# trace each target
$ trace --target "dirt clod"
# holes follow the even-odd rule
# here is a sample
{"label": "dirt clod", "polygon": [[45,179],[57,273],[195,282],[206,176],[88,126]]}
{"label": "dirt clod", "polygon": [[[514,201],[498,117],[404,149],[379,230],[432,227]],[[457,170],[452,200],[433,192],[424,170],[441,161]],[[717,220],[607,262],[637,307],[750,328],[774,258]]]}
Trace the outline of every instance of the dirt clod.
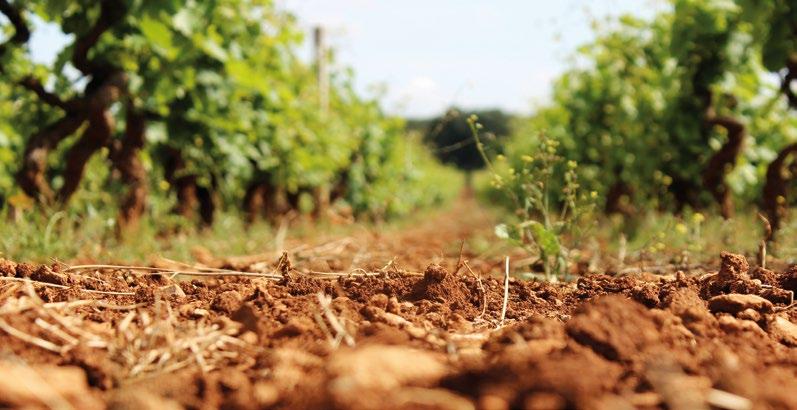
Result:
{"label": "dirt clod", "polygon": [[385,408],[381,403],[387,393],[395,393],[404,386],[428,386],[442,378],[447,372],[445,364],[432,353],[404,347],[384,345],[371,345],[355,351],[341,351],[332,356],[327,368],[330,378],[329,388],[333,401],[344,407],[363,408]]}
{"label": "dirt clod", "polygon": [[53,271],[51,267],[47,265],[42,265],[30,274],[30,279],[32,280],[49,283],[60,285],[64,285],[64,286],[69,284],[70,277],[66,274]]}
{"label": "dirt clod", "polygon": [[377,307],[381,309],[386,309],[388,305],[389,299],[387,295],[379,293],[371,297],[369,301],[371,306]]}
{"label": "dirt clod", "polygon": [[[345,274],[338,277],[318,276],[304,269],[305,255],[296,255],[290,281],[228,276],[204,280],[180,281],[123,271],[78,272],[21,264],[12,272],[67,284],[68,288],[30,284],[46,304],[33,304],[29,286],[10,281],[0,282],[0,310],[14,313],[0,315],[0,406],[49,405],[21,390],[23,377],[10,367],[23,363],[45,375],[69,374],[67,382],[45,378],[73,408],[151,408],[401,409],[427,408],[442,409],[581,408],[596,409],[721,408],[723,403],[753,402],[756,408],[797,408],[797,360],[797,315],[785,299],[777,299],[797,269],[752,272],[748,278],[743,258],[724,253],[722,275],[704,271],[663,276],[645,275],[614,276],[599,274],[581,277],[576,284],[510,280],[507,315],[499,329],[505,287],[497,265],[469,263],[473,271],[452,273],[458,252],[447,265],[415,265],[412,271],[391,271],[390,275]],[[184,296],[163,291],[177,285]]]}
{"label": "dirt clod", "polygon": [[744,256],[727,252],[722,252],[720,256],[721,260],[720,270],[718,274],[719,280],[727,282],[730,281],[737,280],[745,276],[749,270],[749,264]]}
{"label": "dirt clod", "polygon": [[777,315],[768,325],[769,330],[773,336],[788,346],[797,347],[797,325],[785,318]]}
{"label": "dirt clod", "polygon": [[730,294],[712,297],[709,301],[709,308],[713,313],[721,312],[730,313],[735,315],[749,309],[757,312],[766,313],[771,312],[773,308],[773,304],[769,301],[759,296],[753,295]]}
{"label": "dirt clod", "polygon": [[437,264],[431,264],[427,266],[424,272],[424,280],[427,282],[442,282],[448,274],[447,270],[441,266]]}
{"label": "dirt clod", "polygon": [[213,300],[211,306],[213,309],[224,313],[230,314],[236,311],[241,306],[242,300],[241,294],[237,291],[233,290],[225,291],[217,295]]}
{"label": "dirt clod", "polygon": [[0,258],[0,276],[13,277],[16,275],[16,270],[17,264],[14,262],[6,259]]}
{"label": "dirt clod", "polygon": [[598,354],[610,360],[617,361],[626,361],[634,359],[634,356],[651,344],[655,343],[660,337],[659,331],[650,314],[642,305],[620,296],[605,296],[581,307],[566,326],[567,333],[578,342],[589,347]]}

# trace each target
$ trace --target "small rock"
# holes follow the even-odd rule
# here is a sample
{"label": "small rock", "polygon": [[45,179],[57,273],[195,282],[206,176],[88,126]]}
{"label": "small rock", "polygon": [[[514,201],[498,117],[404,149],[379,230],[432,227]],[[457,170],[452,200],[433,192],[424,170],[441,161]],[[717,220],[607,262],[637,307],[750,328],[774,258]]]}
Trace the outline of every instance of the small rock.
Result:
{"label": "small rock", "polygon": [[446,277],[448,273],[445,268],[444,268],[438,264],[431,264],[427,266],[424,272],[424,280],[427,282],[442,282],[445,277]]}
{"label": "small rock", "polygon": [[768,327],[771,334],[783,343],[789,346],[797,346],[797,326],[786,318],[778,316],[769,323]]}
{"label": "small rock", "polygon": [[766,335],[764,331],[754,322],[747,320],[740,320],[728,315],[722,315],[718,320],[721,329],[727,333],[737,333],[750,332],[756,334],[761,337],[765,337]]}
{"label": "small rock", "polygon": [[563,409],[567,408],[567,402],[560,395],[553,393],[540,392],[540,393],[531,394],[525,398],[524,408],[536,410],[549,409]]}
{"label": "small rock", "polygon": [[384,314],[384,310],[374,306],[364,306],[360,312],[365,318],[372,321],[377,320]]}
{"label": "small rock", "polygon": [[746,275],[749,269],[749,264],[744,256],[727,252],[721,252],[721,267],[717,277],[722,281],[729,281],[738,279]]}
{"label": "small rock", "polygon": [[273,383],[260,381],[254,385],[254,397],[258,407],[263,408],[273,406],[279,399],[279,390]]}
{"label": "small rock", "polygon": [[212,302],[211,307],[215,310],[223,312],[229,314],[236,311],[241,305],[242,297],[239,292],[232,290],[228,290],[230,291],[225,291],[217,295]]}
{"label": "small rock", "polygon": [[383,345],[370,345],[355,350],[338,352],[330,359],[328,370],[333,379],[332,390],[344,396],[363,390],[373,389],[383,391],[388,391],[397,387],[410,384],[423,384],[436,382],[446,374],[446,367],[434,354],[424,351],[406,347]]}
{"label": "small rock", "polygon": [[37,268],[33,265],[26,263],[19,263],[16,267],[16,277],[23,277],[21,278],[29,277],[35,272]]}
{"label": "small rock", "polygon": [[0,276],[13,277],[16,275],[16,270],[17,264],[14,262],[6,259],[0,258]]}
{"label": "small rock", "polygon": [[775,287],[770,288],[765,288],[760,291],[759,295],[775,304],[780,304],[788,306],[792,304],[794,300],[794,292],[790,290],[786,290]]}
{"label": "small rock", "polygon": [[398,297],[393,296],[389,298],[388,303],[386,309],[387,312],[395,314],[400,314],[401,312],[401,305],[397,298]]}
{"label": "small rock", "polygon": [[742,311],[736,316],[740,319],[747,320],[749,320],[754,322],[758,322],[761,318],[761,314],[757,311],[753,309],[746,309]]}
{"label": "small rock", "polygon": [[351,304],[351,299],[345,296],[338,296],[331,300],[331,306],[335,311],[339,311],[344,309]]}
{"label": "small rock", "polygon": [[386,309],[388,305],[389,301],[388,296],[384,294],[380,293],[381,294],[376,294],[371,297],[369,301],[370,305],[373,306],[378,307],[382,309]]}
{"label": "small rock", "polygon": [[209,311],[205,310],[207,309],[198,308],[197,309],[193,309],[193,310],[191,313],[192,316],[197,317],[205,317],[209,315]]}
{"label": "small rock", "polygon": [[242,324],[244,330],[255,332],[257,331],[257,325],[259,321],[259,317],[257,313],[256,309],[251,303],[247,303],[243,305],[231,315],[231,319]]}
{"label": "small rock", "polygon": [[[480,409],[489,410],[506,410],[510,409],[509,403],[507,399],[503,397],[497,395],[491,394],[486,394],[479,397],[478,402]],[[527,403],[526,407],[529,408]]]}
{"label": "small rock", "polygon": [[788,268],[781,276],[779,280],[781,288],[795,292],[797,292],[797,265],[793,265]]}
{"label": "small rock", "polygon": [[712,297],[709,301],[709,309],[714,313],[722,312],[734,314],[750,309],[763,313],[771,312],[773,308],[773,304],[769,301],[757,295],[732,294],[722,295]]}
{"label": "small rock", "polygon": [[297,386],[308,381],[308,374],[321,368],[324,363],[323,359],[306,351],[301,349],[283,348],[277,348],[265,354],[263,360],[267,363],[270,370],[270,377],[268,381],[274,385],[279,392],[294,391]]}
{"label": "small rock", "polygon": [[186,295],[182,288],[177,284],[172,284],[159,288],[159,292],[164,296],[168,297],[172,296],[179,297],[185,297]]}
{"label": "small rock", "polygon": [[239,338],[245,342],[252,345],[256,345],[257,344],[259,340],[258,336],[255,332],[251,331],[245,331]]}
{"label": "small rock", "polygon": [[69,285],[69,276],[63,273],[54,272],[48,265],[42,265],[30,275],[30,279],[37,281],[44,282],[61,285]]}
{"label": "small rock", "polygon": [[778,274],[770,270],[761,267],[757,267],[750,272],[750,277],[758,281],[763,284],[774,286],[778,286]]}

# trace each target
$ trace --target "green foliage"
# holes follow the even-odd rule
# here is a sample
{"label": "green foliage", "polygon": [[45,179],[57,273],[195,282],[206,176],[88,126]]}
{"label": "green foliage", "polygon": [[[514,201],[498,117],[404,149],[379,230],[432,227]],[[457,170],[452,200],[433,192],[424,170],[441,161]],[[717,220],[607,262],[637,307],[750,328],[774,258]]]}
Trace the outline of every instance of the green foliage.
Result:
{"label": "green foliage", "polygon": [[735,0],[741,8],[741,15],[744,21],[751,25],[754,41],[760,45],[762,62],[766,69],[773,72],[779,72],[789,60],[795,59],[795,52],[797,48],[797,11],[793,1],[787,0]]}
{"label": "green foliage", "polygon": [[578,49],[573,67],[555,82],[552,101],[519,126],[506,148],[512,164],[519,164],[521,155],[537,155],[541,141],[534,136],[541,132],[559,142],[561,155],[578,163],[580,182],[587,190],[596,192],[604,202],[606,211],[631,215],[642,209],[681,210],[685,207],[706,208],[713,202],[703,182],[710,160],[728,141],[728,130],[710,123],[709,119],[721,116],[737,120],[745,126],[746,135],[740,155],[723,170],[724,181],[739,204],[750,204],[759,200],[767,165],[784,144],[797,140],[797,123],[779,89],[766,75],[762,62],[762,45],[770,42],[779,48],[796,37],[775,36],[783,31],[780,22],[768,28],[769,21],[784,19],[794,28],[791,8],[780,2],[709,0],[672,0],[672,9],[649,20],[623,17],[599,29],[597,40]]}
{"label": "green foliage", "polygon": [[[355,94],[349,71],[332,72],[329,109],[324,111],[318,104],[318,88],[313,67],[302,62],[296,53],[304,38],[293,15],[278,9],[272,0],[168,1],[123,0],[88,1],[36,0],[14,3],[28,20],[33,16],[57,25],[75,41],[63,49],[51,67],[32,64],[27,44],[13,45],[1,58],[0,111],[0,200],[20,193],[13,180],[25,145],[32,135],[61,116],[61,110],[47,105],[19,83],[32,76],[64,101],[81,94],[85,85],[89,90],[102,74],[75,76],[74,62],[80,40],[98,26],[103,3],[114,4],[106,18],[118,17],[87,53],[93,64],[106,64],[125,73],[127,80],[125,95],[110,108],[116,124],[113,140],[122,139],[126,109],[136,109],[147,114],[147,144],[141,156],[149,175],[150,192],[164,194],[169,185],[160,176],[169,152],[179,152],[183,162],[178,176],[193,175],[199,185],[215,191],[226,206],[239,207],[247,185],[254,179],[265,175],[269,183],[293,195],[345,181],[345,202],[357,213],[379,218],[410,212],[418,206],[441,200],[442,190],[420,184],[427,174],[444,173],[430,158],[415,155],[417,140],[406,140],[402,123],[383,114],[377,102]],[[65,144],[73,144],[74,139],[68,139],[50,154],[48,183],[58,186]],[[91,189],[108,190],[114,198],[124,188],[113,173]],[[13,30],[6,22],[1,29]]]}

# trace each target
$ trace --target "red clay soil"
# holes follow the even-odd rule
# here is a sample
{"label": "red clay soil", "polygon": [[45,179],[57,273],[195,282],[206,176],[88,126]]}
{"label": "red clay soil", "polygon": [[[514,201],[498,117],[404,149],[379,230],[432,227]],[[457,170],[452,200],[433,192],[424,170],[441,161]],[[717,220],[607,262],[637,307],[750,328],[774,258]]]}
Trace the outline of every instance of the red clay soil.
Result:
{"label": "red clay soil", "polygon": [[490,214],[477,204],[473,198],[463,197],[449,209],[429,215],[418,215],[408,219],[402,226],[373,226],[353,225],[345,237],[339,231],[327,236],[319,235],[315,229],[310,229],[312,236],[290,235],[279,251],[240,257],[230,257],[226,255],[213,255],[211,251],[197,248],[195,255],[199,261],[209,266],[231,268],[243,270],[258,270],[271,267],[266,266],[278,258],[284,249],[288,251],[292,261],[304,272],[332,272],[361,270],[372,271],[387,268],[421,273],[429,263],[440,264],[448,269],[455,269],[461,249],[462,257],[471,261],[471,267],[477,271],[502,267],[502,257],[488,258],[473,250],[484,246],[475,247],[477,241],[487,242],[490,251],[506,247],[493,236],[495,222]]}
{"label": "red clay soil", "polygon": [[504,295],[501,259],[475,254],[467,242],[461,254],[459,238],[471,238],[493,226],[487,215],[458,206],[448,215],[396,231],[363,231],[348,237],[309,246],[289,241],[286,254],[222,260],[209,257],[218,266],[254,273],[247,276],[203,268],[203,277],[170,272],[95,267],[37,266],[0,260],[0,407],[112,409],[254,409],[258,408],[401,409],[663,409],[797,409],[797,310],[792,299],[797,286],[797,267],[774,271],[750,267],[745,257],[723,252],[718,261],[719,270],[687,274],[621,276],[593,275],[558,284],[509,279],[506,315],[501,317]]}
{"label": "red clay soil", "polygon": [[99,408],[286,408],[433,409],[580,408],[591,409],[660,408],[797,409],[797,311],[791,301],[797,286],[797,269],[775,272],[750,268],[744,257],[723,252],[719,272],[698,276],[673,275],[650,278],[589,276],[565,285],[510,279],[507,315],[502,324],[503,279],[476,276],[464,268],[454,271],[432,264],[420,276],[395,270],[374,275],[317,277],[290,270],[282,277],[233,277],[175,281],[166,275],[146,275],[129,270],[64,269],[60,266],[34,266],[2,260],[0,267],[0,381],[0,406]]}

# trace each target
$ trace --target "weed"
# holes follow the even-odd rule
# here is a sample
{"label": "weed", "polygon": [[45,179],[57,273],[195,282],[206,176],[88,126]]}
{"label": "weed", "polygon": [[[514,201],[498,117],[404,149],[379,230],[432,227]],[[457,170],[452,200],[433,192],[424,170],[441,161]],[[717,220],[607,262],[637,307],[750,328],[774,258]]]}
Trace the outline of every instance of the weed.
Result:
{"label": "weed", "polygon": [[504,156],[495,157],[501,166],[494,163],[486,153],[479,135],[480,125],[476,116],[470,116],[468,122],[478,149],[492,176],[491,186],[508,197],[514,208],[516,219],[497,225],[495,231],[497,236],[538,255],[543,267],[546,281],[561,277],[568,273],[569,245],[578,241],[583,235],[585,225],[581,223],[594,207],[595,192],[585,193],[578,182],[578,164],[574,161],[569,161],[558,154],[558,141],[543,136],[536,152],[521,156],[518,164],[507,165]]}

